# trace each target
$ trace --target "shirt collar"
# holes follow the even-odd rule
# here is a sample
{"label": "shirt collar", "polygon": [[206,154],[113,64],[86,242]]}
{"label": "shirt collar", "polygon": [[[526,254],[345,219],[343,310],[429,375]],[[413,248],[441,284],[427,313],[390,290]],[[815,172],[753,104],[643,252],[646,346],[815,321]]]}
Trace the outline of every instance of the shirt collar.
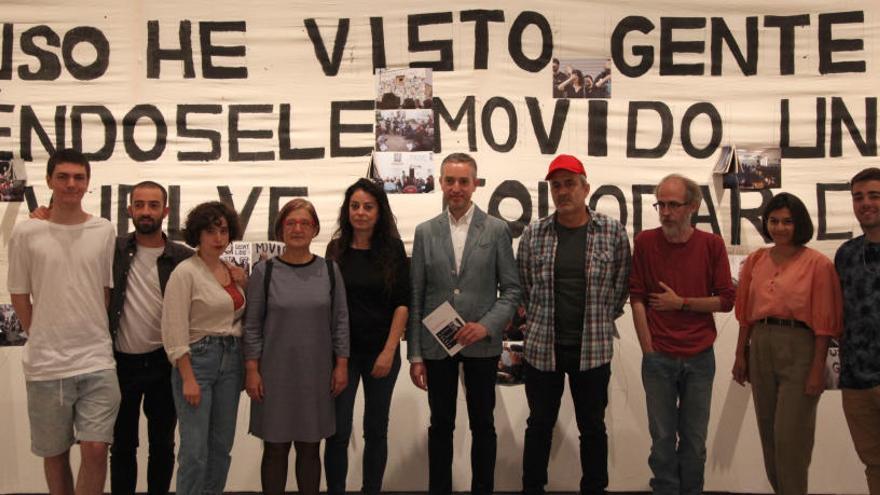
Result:
{"label": "shirt collar", "polygon": [[447,213],[450,225],[456,226],[463,225],[469,225],[473,217],[475,209],[475,203],[471,202],[470,206],[466,213],[458,220],[455,219],[451,212],[447,209]]}

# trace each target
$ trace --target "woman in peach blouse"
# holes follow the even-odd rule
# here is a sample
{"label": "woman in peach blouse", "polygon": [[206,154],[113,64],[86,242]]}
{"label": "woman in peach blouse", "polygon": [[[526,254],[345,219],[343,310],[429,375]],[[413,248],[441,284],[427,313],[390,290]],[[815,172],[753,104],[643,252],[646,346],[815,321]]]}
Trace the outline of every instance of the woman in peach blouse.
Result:
{"label": "woman in peach blouse", "polygon": [[742,266],[737,292],[736,315],[741,325],[732,377],[739,383],[751,382],[757,420],[768,479],[776,494],[807,494],[808,470],[812,453],[818,400],[824,388],[824,369],[829,339],[840,335],[842,328],[842,296],[834,265],[825,255],[805,246],[813,234],[812,221],[803,203],[795,195],[780,193],[772,198],[763,211],[763,232],[773,240],[774,246],[754,251]]}

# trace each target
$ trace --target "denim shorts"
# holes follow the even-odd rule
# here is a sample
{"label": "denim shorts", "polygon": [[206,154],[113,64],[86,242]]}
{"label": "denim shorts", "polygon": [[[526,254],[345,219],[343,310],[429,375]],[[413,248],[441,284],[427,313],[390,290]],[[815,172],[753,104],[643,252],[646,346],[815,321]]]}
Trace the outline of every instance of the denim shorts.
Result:
{"label": "denim shorts", "polygon": [[61,379],[41,381],[26,381],[29,417],[31,429],[32,452],[39,457],[53,457],[64,453],[77,441],[87,441],[112,443],[114,426],[120,402],[120,393],[116,371],[112,368]]}

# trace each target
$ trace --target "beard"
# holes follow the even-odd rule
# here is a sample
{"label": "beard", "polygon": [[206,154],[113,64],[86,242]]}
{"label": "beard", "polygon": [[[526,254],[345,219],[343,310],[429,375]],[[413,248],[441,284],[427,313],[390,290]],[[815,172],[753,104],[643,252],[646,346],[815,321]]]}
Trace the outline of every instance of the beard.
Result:
{"label": "beard", "polygon": [[161,228],[161,220],[157,221],[150,217],[141,217],[138,221],[134,222],[134,227],[136,232],[143,235],[153,234],[154,233]]}

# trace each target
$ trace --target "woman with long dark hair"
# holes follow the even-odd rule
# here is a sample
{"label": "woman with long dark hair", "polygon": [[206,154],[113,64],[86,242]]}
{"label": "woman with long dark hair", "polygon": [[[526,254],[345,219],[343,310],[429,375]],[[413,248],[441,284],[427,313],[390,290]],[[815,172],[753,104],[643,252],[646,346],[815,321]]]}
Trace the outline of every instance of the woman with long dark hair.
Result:
{"label": "woman with long dark hair", "polygon": [[387,432],[391,397],[400,367],[399,345],[408,316],[408,303],[410,290],[407,257],[385,192],[370,180],[360,179],[347,189],[339,214],[337,230],[327,248],[327,258],[338,262],[345,284],[350,320],[351,351],[348,369],[348,387],[336,398],[336,434],[327,440],[324,459],[328,494],[344,494],[348,465],[347,450],[352,428],[354,403],[359,381],[364,383],[364,413],[363,494],[380,493],[387,457]]}
{"label": "woman with long dark hair", "polygon": [[842,298],[840,284],[833,263],[823,254],[804,245],[812,238],[813,227],[808,211],[799,198],[787,193],[780,193],[773,197],[763,210],[763,234],[775,243],[769,248],[761,248],[749,255],[742,268],[737,291],[736,314],[740,327],[733,373],[734,380],[741,384],[751,382],[766,471],[770,483],[776,494],[806,494],[808,472],[814,440],[817,404],[824,387],[824,371],[829,338],[840,336],[842,329]]}

